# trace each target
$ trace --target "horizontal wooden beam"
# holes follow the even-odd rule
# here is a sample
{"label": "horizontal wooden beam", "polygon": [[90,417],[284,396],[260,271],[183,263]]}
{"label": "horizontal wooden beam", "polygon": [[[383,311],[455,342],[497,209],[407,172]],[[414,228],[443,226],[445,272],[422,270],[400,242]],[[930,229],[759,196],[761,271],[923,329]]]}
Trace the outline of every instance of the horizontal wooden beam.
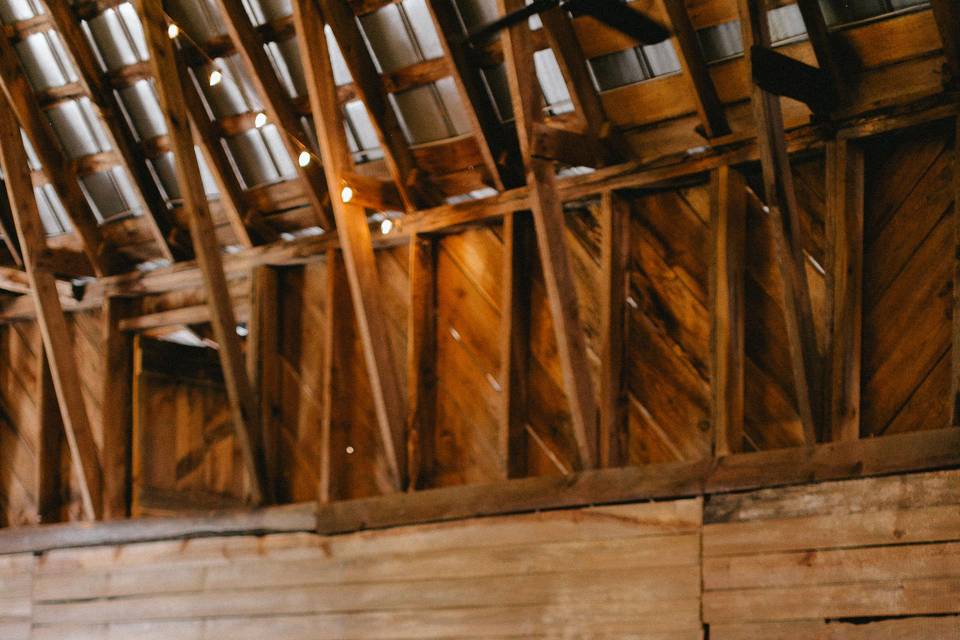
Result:
{"label": "horizontal wooden beam", "polygon": [[960,429],[947,428],[848,442],[825,444],[809,447],[734,454],[711,460],[592,470],[561,476],[542,476],[478,485],[466,485],[338,502],[318,506],[318,533],[327,534],[475,517],[598,504],[685,497],[754,489],[960,466]]}

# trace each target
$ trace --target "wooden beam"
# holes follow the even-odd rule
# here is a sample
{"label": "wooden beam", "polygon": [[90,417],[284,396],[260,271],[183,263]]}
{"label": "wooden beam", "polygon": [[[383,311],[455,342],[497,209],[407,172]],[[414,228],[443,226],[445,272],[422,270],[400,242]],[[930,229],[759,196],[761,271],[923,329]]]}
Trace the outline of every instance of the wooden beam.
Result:
{"label": "wooden beam", "polygon": [[[960,465],[960,429],[946,428],[862,440],[730,455],[713,460],[657,464],[585,471],[573,474],[540,476],[476,485],[460,485],[405,494],[349,500],[319,506],[317,514],[317,531],[323,535],[459,519],[599,504],[708,495],[768,487],[857,478],[931,469],[951,468]],[[0,550],[5,545],[0,533]]]}
{"label": "wooden beam", "polygon": [[431,479],[435,459],[434,446],[435,434],[437,373],[436,369],[437,329],[436,325],[437,311],[437,240],[428,236],[413,236],[409,246],[409,261],[410,303],[408,315],[407,348],[407,400],[408,490],[422,489]]}
{"label": "wooden beam", "polygon": [[[55,278],[48,272],[36,267],[36,257],[45,250],[46,241],[30,177],[30,170],[19,127],[12,117],[0,117],[0,163],[7,181],[7,193],[18,234],[32,294],[37,310],[37,318],[60,410],[78,485],[84,519],[96,520],[102,512],[101,494],[102,476],[98,453],[87,414],[74,350],[65,316],[61,306]],[[12,111],[8,102],[4,106],[8,115]]]}
{"label": "wooden beam", "polygon": [[951,373],[951,391],[953,395],[953,422],[954,426],[960,426],[960,172],[956,168],[960,159],[960,115],[955,118],[954,165],[953,179],[954,209],[954,230],[955,252],[953,259],[953,281],[952,330]]}
{"label": "wooden beam", "polygon": [[531,286],[530,270],[536,249],[533,222],[528,212],[519,212],[506,215],[503,222],[503,265],[501,313],[499,330],[500,364],[499,384],[501,388],[502,400],[500,407],[498,449],[502,463],[501,472],[503,478],[524,477],[527,473],[527,438],[526,429],[527,385],[531,314],[530,304]]}
{"label": "wooden beam", "polygon": [[98,275],[113,274],[123,267],[117,255],[111,253],[101,233],[98,222],[80,187],[76,170],[63,153],[49,120],[44,116],[25,74],[21,69],[18,56],[6,37],[0,37],[0,87],[9,106],[7,113],[14,115],[30,140],[48,179],[55,187],[66,210],[69,214],[87,257]]}
{"label": "wooden beam", "polygon": [[[515,120],[525,165],[527,186],[558,350],[565,390],[569,404],[577,457],[576,464],[579,469],[592,468],[596,462],[597,413],[575,287],[566,244],[566,225],[553,164],[531,155],[535,125],[541,116],[538,82],[536,78],[528,26],[526,22],[511,27],[501,34]],[[501,15],[523,6],[520,0],[497,0]]]}
{"label": "wooden beam", "polygon": [[[792,172],[787,154],[780,99],[754,84],[751,97],[758,133],[765,199],[764,211],[770,214],[777,255],[777,265],[783,284],[785,321],[799,413],[807,443],[816,443],[821,406],[819,366],[820,355],[817,347],[801,237],[800,211],[793,185]],[[747,71],[752,75],[751,66],[755,45],[770,47],[769,27],[761,0],[738,0],[743,34],[744,49],[751,53],[747,57]]]}
{"label": "wooden beam", "polygon": [[601,263],[602,287],[600,315],[602,344],[600,356],[601,370],[599,413],[599,467],[619,466],[626,463],[628,406],[626,379],[627,312],[625,303],[628,291],[630,240],[630,204],[616,193],[611,191],[601,194],[600,218],[602,233]]}
{"label": "wooden beam", "polygon": [[118,93],[113,90],[100,65],[99,59],[82,27],[74,6],[66,2],[43,0],[46,10],[77,66],[81,79],[81,86],[99,112],[107,130],[114,148],[118,151],[124,167],[132,178],[137,197],[149,230],[155,239],[163,257],[172,260],[192,257],[190,248],[174,243],[177,227],[154,178],[124,116],[125,112]]}
{"label": "wooden beam", "polygon": [[349,288],[342,255],[336,249],[329,249],[326,253],[326,321],[323,332],[324,365],[321,373],[322,395],[321,434],[318,492],[318,503],[323,504],[333,501],[343,490],[334,475],[332,457],[336,409],[335,381],[338,363],[352,346],[341,339],[348,324],[352,322],[350,311]]}
{"label": "wooden beam", "polygon": [[828,113],[837,106],[836,96],[829,75],[823,70],[785,55],[768,47],[754,44],[751,51],[751,68],[753,81],[763,90],[774,95],[789,97],[804,103],[817,115]]}
{"label": "wooden beam", "polygon": [[688,77],[705,138],[709,139],[726,135],[731,132],[724,106],[719,97],[705,58],[695,29],[691,21],[684,0],[663,0],[667,12],[673,28],[675,49],[678,50],[683,72]]}
{"label": "wooden beam", "polygon": [[502,191],[506,187],[512,187],[522,183],[523,173],[516,136],[500,120],[478,67],[471,62],[466,45],[455,34],[462,34],[462,27],[454,4],[446,0],[428,0],[427,4],[446,59],[450,60],[452,68],[451,74],[468,117],[494,188]]}
{"label": "wooden beam", "polygon": [[36,400],[38,428],[38,449],[36,456],[37,516],[40,523],[52,523],[58,521],[62,504],[61,495],[62,481],[61,474],[62,444],[64,437],[64,428],[48,358],[41,337],[37,349],[38,368]]}
{"label": "wooden beam", "polygon": [[797,4],[804,22],[810,43],[816,57],[819,68],[825,72],[829,80],[830,93],[833,98],[841,103],[845,103],[850,99],[848,83],[844,69],[841,63],[842,59],[832,41],[819,0],[797,0]]}
{"label": "wooden beam", "polygon": [[582,166],[598,168],[604,165],[609,156],[600,141],[592,134],[577,132],[541,123],[535,123],[533,128],[530,154],[540,159],[558,162],[571,166]]}
{"label": "wooden beam", "polygon": [[[403,133],[397,114],[389,102],[387,90],[368,49],[355,17],[348,3],[342,0],[320,0],[323,21],[331,28],[351,74],[357,94],[365,105],[383,151],[388,169],[409,212],[421,206],[436,204],[442,201],[442,197],[422,171],[417,166],[416,161]],[[338,101],[332,97],[334,106]]]}
{"label": "wooden beam", "polygon": [[282,470],[279,464],[280,435],[278,425],[280,399],[280,342],[281,334],[280,276],[277,269],[269,266],[253,268],[250,281],[251,300],[246,341],[246,359],[249,379],[259,402],[259,409],[268,477],[274,479],[273,493],[282,501],[279,491]]}
{"label": "wooden beam", "polygon": [[107,377],[103,387],[102,410],[104,489],[104,520],[129,518],[131,469],[131,438],[133,419],[133,336],[122,331],[121,326],[124,319],[134,314],[139,306],[139,300],[109,297],[104,302],[102,315],[104,367]]}
{"label": "wooden beam", "polygon": [[744,345],[744,299],[746,251],[746,185],[741,175],[726,164],[713,172],[711,212],[712,256],[710,267],[711,337],[711,408],[714,440],[713,445],[714,454],[719,456],[742,451],[744,435]]}
{"label": "wooden beam", "polygon": [[864,163],[863,152],[854,142],[838,141],[827,146],[826,183],[828,191],[825,225],[827,236],[827,290],[830,297],[830,361],[825,388],[829,391],[829,413],[827,417],[828,438],[833,441],[854,440],[860,438],[860,416],[863,266],[864,184]]}
{"label": "wooden beam", "polygon": [[[240,245],[246,248],[266,242],[275,241],[280,235],[265,222],[259,212],[249,205],[232,163],[225,150],[221,140],[207,114],[199,88],[190,73],[181,73],[180,77],[184,97],[191,124],[192,135],[200,144],[201,149],[217,185],[228,221]],[[181,59],[180,66],[184,66]]]}
{"label": "wooden beam", "polygon": [[[381,443],[391,483],[400,491],[405,485],[405,451],[403,400],[390,346],[372,240],[364,208],[343,202],[339,195],[340,176],[353,169],[343,124],[343,115],[337,104],[336,92],[318,0],[295,0],[293,4],[295,25],[312,108],[317,125],[321,151],[337,227],[337,232],[345,263],[355,313],[371,388]],[[353,25],[353,16],[340,16]]]}
{"label": "wooden beam", "polygon": [[[292,161],[296,163],[301,152],[308,150],[310,137],[303,126],[301,118],[294,108],[289,94],[276,75],[264,48],[264,42],[257,32],[240,0],[216,0],[221,16],[239,55],[243,60],[251,81],[263,101],[266,114],[271,122],[275,122]],[[314,161],[298,169],[304,192],[323,227],[328,231],[332,229],[332,221],[327,214],[328,196],[325,186],[323,169]]]}
{"label": "wooden beam", "polygon": [[960,81],[960,8],[954,0],[930,0],[941,38],[949,82],[955,84]]}
{"label": "wooden beam", "polygon": [[212,326],[218,344],[224,379],[237,438],[249,479],[251,498],[256,503],[272,501],[267,473],[258,408],[250,386],[236,330],[237,323],[231,302],[221,255],[207,201],[196,156],[172,41],[167,36],[167,24],[160,0],[140,0],[139,4],[160,104],[165,114],[174,151],[177,179],[184,197],[184,205],[190,224],[190,231],[198,263],[206,286]]}

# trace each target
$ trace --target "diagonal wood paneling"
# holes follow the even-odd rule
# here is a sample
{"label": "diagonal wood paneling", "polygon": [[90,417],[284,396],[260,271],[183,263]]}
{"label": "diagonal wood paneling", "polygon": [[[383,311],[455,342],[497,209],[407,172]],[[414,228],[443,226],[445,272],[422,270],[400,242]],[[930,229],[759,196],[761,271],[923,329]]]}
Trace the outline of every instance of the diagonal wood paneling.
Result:
{"label": "diagonal wood paneling", "polygon": [[954,252],[953,163],[953,140],[948,126],[920,131],[907,131],[875,141],[867,151],[864,260],[862,404],[862,435],[875,435],[944,427],[950,425],[950,361],[952,286],[952,256]]}

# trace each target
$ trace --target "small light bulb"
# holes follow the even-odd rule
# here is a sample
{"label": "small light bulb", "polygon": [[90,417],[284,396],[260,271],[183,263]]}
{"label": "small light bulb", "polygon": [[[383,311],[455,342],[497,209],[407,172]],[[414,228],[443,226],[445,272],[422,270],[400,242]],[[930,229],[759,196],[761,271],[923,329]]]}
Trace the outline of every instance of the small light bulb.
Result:
{"label": "small light bulb", "polygon": [[209,79],[209,84],[211,87],[216,86],[220,84],[222,80],[222,74],[219,70],[215,70],[210,73]]}
{"label": "small light bulb", "polygon": [[266,125],[268,120],[266,114],[261,112],[256,115],[254,123],[256,128],[259,129]]}
{"label": "small light bulb", "polygon": [[352,188],[348,185],[342,188],[341,193],[341,198],[344,203],[349,203],[353,198],[354,192]]}
{"label": "small light bulb", "polygon": [[353,454],[355,450],[354,447],[351,446],[347,446],[346,449],[346,453],[349,454]]}
{"label": "small light bulb", "polygon": [[168,25],[167,34],[169,39],[173,40],[177,38],[180,32],[179,28],[176,24],[172,23]]}
{"label": "small light bulb", "polygon": [[311,156],[308,151],[304,151],[299,154],[298,162],[300,167],[306,167],[310,164],[311,160]]}
{"label": "small light bulb", "polygon": [[393,230],[394,224],[392,220],[387,218],[381,222],[380,229],[382,234],[387,235]]}

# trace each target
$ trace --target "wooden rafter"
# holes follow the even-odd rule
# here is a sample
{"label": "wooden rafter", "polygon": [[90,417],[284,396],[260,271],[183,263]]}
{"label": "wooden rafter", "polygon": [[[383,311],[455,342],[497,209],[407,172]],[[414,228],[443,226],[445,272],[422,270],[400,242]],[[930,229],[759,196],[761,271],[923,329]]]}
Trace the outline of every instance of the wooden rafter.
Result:
{"label": "wooden rafter", "polygon": [[830,80],[835,97],[842,103],[849,99],[848,81],[838,53],[832,43],[831,38],[819,0],[798,0],[797,5],[801,13],[806,30],[820,69],[825,71]]}
{"label": "wooden rafter", "polygon": [[[535,125],[541,118],[539,86],[535,73],[532,48],[527,23],[510,27],[501,36],[515,120],[525,165],[527,186],[557,345],[565,391],[569,403],[578,468],[592,468],[596,462],[597,406],[590,378],[585,341],[566,241],[565,221],[553,163],[531,155]],[[498,9],[502,15],[523,6],[518,0],[498,0]]]}
{"label": "wooden rafter", "polygon": [[429,0],[427,5],[444,52],[445,61],[450,60],[451,74],[477,139],[485,164],[495,187],[500,190],[522,183],[523,175],[516,136],[501,123],[485,87],[479,69],[471,62],[466,46],[454,37],[462,29],[453,3],[446,0]]}
{"label": "wooden rafter", "polygon": [[146,160],[123,116],[124,110],[118,95],[110,85],[101,68],[98,58],[81,26],[79,17],[71,3],[48,0],[44,2],[48,14],[79,69],[81,79],[80,86],[89,97],[100,113],[114,147],[118,151],[122,164],[133,179],[133,184],[150,231],[156,240],[163,257],[170,260],[191,257],[189,247],[182,247],[174,241],[177,229],[172,214],[168,209],[158,186],[147,165]]}
{"label": "wooden rafter", "polygon": [[391,353],[371,235],[364,208],[343,201],[339,196],[340,176],[354,169],[343,124],[343,115],[336,101],[336,92],[318,0],[295,0],[293,4],[295,25],[312,108],[317,126],[323,163],[327,179],[340,242],[375,408],[381,444],[392,484],[399,490],[405,485],[404,426],[403,401],[399,382]]}
{"label": "wooden rafter", "polygon": [[248,206],[246,198],[230,160],[218,135],[208,116],[201,97],[199,88],[188,74],[181,74],[180,79],[193,134],[198,141],[217,184],[222,201],[225,205],[226,215],[236,237],[241,245],[248,248],[261,243],[276,240],[278,236],[277,232],[264,222],[258,211]]}
{"label": "wooden rafter", "polygon": [[[102,513],[101,494],[102,475],[98,452],[84,403],[82,388],[74,350],[64,312],[60,302],[56,280],[52,274],[37,265],[37,257],[46,249],[46,241],[32,185],[26,152],[17,123],[11,117],[0,117],[0,163],[7,181],[8,197],[19,238],[33,299],[37,309],[37,318],[49,366],[78,483],[84,517],[93,521]],[[11,106],[4,100],[0,100],[5,112],[10,113]]]}
{"label": "wooden rafter", "polygon": [[8,113],[14,114],[31,142],[43,166],[44,173],[57,190],[65,208],[69,213],[86,255],[99,276],[117,271],[121,266],[109,250],[101,233],[98,222],[80,187],[76,168],[66,157],[49,122],[44,116],[18,60],[16,52],[6,37],[0,37],[0,85],[10,109]]}
{"label": "wooden rafter", "polygon": [[711,381],[713,433],[714,437],[713,450],[715,455],[724,455],[741,451],[744,437],[744,377],[745,373],[744,336],[744,303],[746,248],[746,184],[738,172],[725,165],[714,171],[713,178],[711,218],[712,254],[710,265],[711,349]]}
{"label": "wooden rafter", "polygon": [[726,115],[724,105],[720,100],[700,45],[695,28],[692,23],[684,0],[662,0],[673,28],[674,36],[683,70],[689,80],[705,137],[709,139],[729,134],[731,130]]}
{"label": "wooden rafter", "polygon": [[388,92],[379,73],[352,11],[346,0],[321,0],[321,8],[324,21],[331,29],[353,79],[355,90],[368,111],[372,124],[384,153],[388,169],[409,211],[441,202],[442,197],[426,175],[419,168],[402,130],[399,119],[388,98]]}
{"label": "wooden rafter", "polygon": [[[794,188],[784,135],[784,125],[780,99],[753,84],[752,102],[758,134],[764,191],[764,211],[770,214],[775,245],[778,256],[777,263],[784,290],[784,308],[790,356],[799,412],[807,444],[816,443],[819,415],[821,382],[816,373],[820,357],[817,347],[801,237],[800,212]],[[744,47],[748,73],[750,73],[753,46],[769,47],[771,43],[769,28],[762,0],[739,0]]]}
{"label": "wooden rafter", "polygon": [[[240,0],[216,0],[223,18],[238,53],[243,60],[254,86],[264,102],[266,116],[280,128],[280,134],[294,163],[303,151],[308,150],[309,137],[287,91],[281,83],[270,62],[264,47],[264,42],[252,23]],[[298,167],[305,194],[323,226],[330,231],[332,223],[327,213],[328,200],[322,168],[314,161],[305,166]]]}
{"label": "wooden rafter", "polygon": [[200,173],[172,41],[168,38],[166,19],[159,0],[140,0],[139,7],[156,81],[159,102],[166,116],[174,153],[177,178],[184,196],[184,205],[189,221],[192,241],[207,292],[211,324],[218,344],[224,379],[237,438],[249,479],[252,500],[257,503],[272,501],[272,489],[267,473],[258,407],[251,389],[236,330],[237,324],[223,267],[222,260]]}

